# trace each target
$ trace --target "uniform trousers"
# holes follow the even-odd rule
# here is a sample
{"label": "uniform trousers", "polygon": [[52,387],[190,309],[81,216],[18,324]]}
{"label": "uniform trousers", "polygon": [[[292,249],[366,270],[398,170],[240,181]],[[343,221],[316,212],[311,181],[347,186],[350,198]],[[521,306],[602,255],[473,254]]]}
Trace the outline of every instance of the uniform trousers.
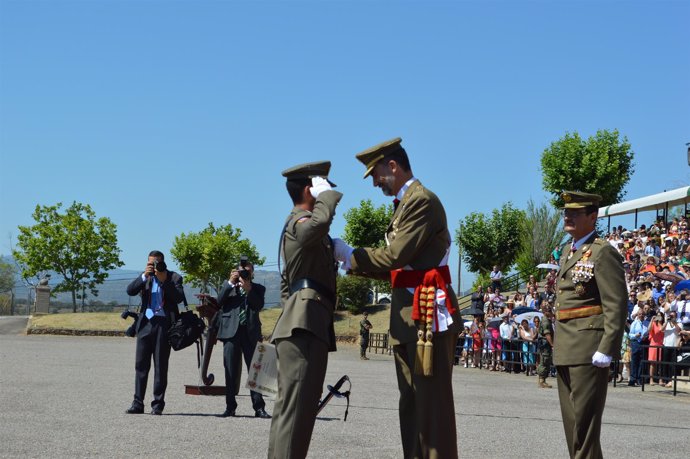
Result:
{"label": "uniform trousers", "polygon": [[156,316],[151,319],[141,318],[143,322],[137,331],[135,361],[135,385],[134,404],[143,409],[148,377],[152,359],[154,364],[154,379],[153,392],[154,398],[151,404],[153,409],[163,410],[165,403],[164,399],[167,386],[168,365],[171,348],[168,339],[168,327],[166,318]]}
{"label": "uniform trousers", "polygon": [[328,355],[328,345],[308,331],[294,330],[292,337],[276,340],[276,349],[279,367],[278,376],[278,393],[274,407],[269,439],[268,458],[306,458],[313,430],[326,372]]}
{"label": "uniform trousers", "polygon": [[433,339],[433,376],[429,377],[414,374],[416,350],[416,342],[393,346],[398,384],[400,394],[399,403],[399,416],[404,458],[427,459],[450,459],[458,457],[456,425],[453,398],[452,378],[453,358],[457,333],[452,325],[449,330],[443,333],[435,333]]}
{"label": "uniform trousers", "polygon": [[[224,364],[226,387],[226,408],[231,411],[236,409],[237,405],[235,397],[236,392],[236,387],[240,379],[241,373],[241,360],[243,356],[248,371],[258,339],[253,339],[248,335],[246,326],[240,325],[237,330],[234,337],[223,341]],[[261,394],[254,391],[250,391],[252,406],[255,411],[261,409],[265,408],[265,403]]]}
{"label": "uniform trousers", "polygon": [[608,385],[609,368],[600,368],[590,364],[572,366],[557,366],[558,384],[558,391],[564,429],[570,457],[574,459],[603,458],[600,441],[601,425]]}

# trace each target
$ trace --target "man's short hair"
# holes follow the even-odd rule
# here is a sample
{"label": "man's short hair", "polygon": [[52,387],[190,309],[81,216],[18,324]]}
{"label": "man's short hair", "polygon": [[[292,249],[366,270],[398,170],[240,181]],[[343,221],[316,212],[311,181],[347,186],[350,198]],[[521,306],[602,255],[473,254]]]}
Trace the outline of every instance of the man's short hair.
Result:
{"label": "man's short hair", "polygon": [[301,204],[303,199],[302,194],[304,188],[311,185],[311,179],[292,179],[286,181],[286,187],[289,194],[292,200],[294,205]]}
{"label": "man's short hair", "polygon": [[157,250],[154,250],[150,252],[148,256],[151,257],[160,258],[161,261],[164,261],[164,254],[161,252]]}
{"label": "man's short hair", "polygon": [[386,162],[390,160],[394,160],[405,172],[409,172],[411,169],[410,162],[408,156],[406,152],[403,148],[400,148],[385,156],[382,161]]}

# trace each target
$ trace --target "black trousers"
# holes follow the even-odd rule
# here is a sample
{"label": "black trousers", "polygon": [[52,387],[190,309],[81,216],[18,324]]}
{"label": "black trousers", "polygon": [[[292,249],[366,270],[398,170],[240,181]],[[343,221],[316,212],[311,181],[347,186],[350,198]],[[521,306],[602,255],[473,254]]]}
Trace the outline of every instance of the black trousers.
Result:
{"label": "black trousers", "polygon": [[[237,364],[238,360],[244,357],[246,367],[249,371],[253,354],[259,337],[249,337],[245,326],[239,326],[237,331],[234,337],[228,340],[223,340],[223,348],[226,389],[226,408],[229,410],[235,410],[237,406],[235,395],[235,381],[239,380],[238,369],[241,373],[241,365]],[[265,403],[261,394],[254,391],[250,391],[253,409],[257,410],[265,408]]]}
{"label": "black trousers", "polygon": [[168,365],[171,348],[168,339],[168,325],[165,317],[153,317],[150,321],[142,317],[143,322],[137,331],[135,361],[135,385],[134,404],[143,408],[149,372],[152,359],[154,364],[154,379],[153,392],[154,398],[151,404],[152,408],[162,410],[165,405],[164,397],[167,386]]}

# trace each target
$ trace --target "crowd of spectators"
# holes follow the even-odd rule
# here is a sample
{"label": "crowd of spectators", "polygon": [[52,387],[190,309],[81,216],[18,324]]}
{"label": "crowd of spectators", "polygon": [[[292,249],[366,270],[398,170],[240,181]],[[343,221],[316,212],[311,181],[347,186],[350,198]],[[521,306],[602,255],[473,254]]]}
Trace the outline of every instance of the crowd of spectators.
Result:
{"label": "crowd of spectators", "polygon": [[[690,229],[686,217],[678,217],[667,225],[660,219],[647,228],[644,224],[632,231],[619,226],[604,237],[621,254],[629,293],[626,330],[621,347],[621,361],[612,367],[612,377],[633,386],[643,384],[672,386],[674,376],[682,373],[687,374],[690,357]],[[501,291],[502,273],[496,265],[491,274],[491,285],[484,288],[480,286],[472,296],[472,308],[475,313],[474,320],[466,322],[459,340],[457,362],[468,368],[485,368],[490,371],[521,372],[532,376],[539,357],[539,341],[545,338],[539,334],[539,320],[515,322],[517,308],[550,313],[555,302],[556,270],[550,270],[540,282],[530,275],[523,289],[507,295]],[[557,246],[551,254],[550,263],[558,264],[563,252],[563,246]]]}

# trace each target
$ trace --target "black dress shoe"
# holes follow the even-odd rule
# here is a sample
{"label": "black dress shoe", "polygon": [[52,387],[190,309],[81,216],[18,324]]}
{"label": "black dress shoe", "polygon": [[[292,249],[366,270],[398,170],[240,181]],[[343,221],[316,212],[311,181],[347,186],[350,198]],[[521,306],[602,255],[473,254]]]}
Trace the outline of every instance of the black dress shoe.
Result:
{"label": "black dress shoe", "polygon": [[152,415],[162,415],[163,411],[162,409],[158,408],[153,408],[151,412]]}
{"label": "black dress shoe", "polygon": [[236,415],[236,411],[234,410],[227,409],[219,416],[224,418],[229,417],[235,417]]}
{"label": "black dress shoe", "polygon": [[262,408],[255,411],[255,417],[260,418],[266,419],[270,419],[272,417],[264,410],[266,409]]}
{"label": "black dress shoe", "polygon": [[138,406],[133,404],[126,410],[126,414],[143,414],[144,410],[143,407]]}

